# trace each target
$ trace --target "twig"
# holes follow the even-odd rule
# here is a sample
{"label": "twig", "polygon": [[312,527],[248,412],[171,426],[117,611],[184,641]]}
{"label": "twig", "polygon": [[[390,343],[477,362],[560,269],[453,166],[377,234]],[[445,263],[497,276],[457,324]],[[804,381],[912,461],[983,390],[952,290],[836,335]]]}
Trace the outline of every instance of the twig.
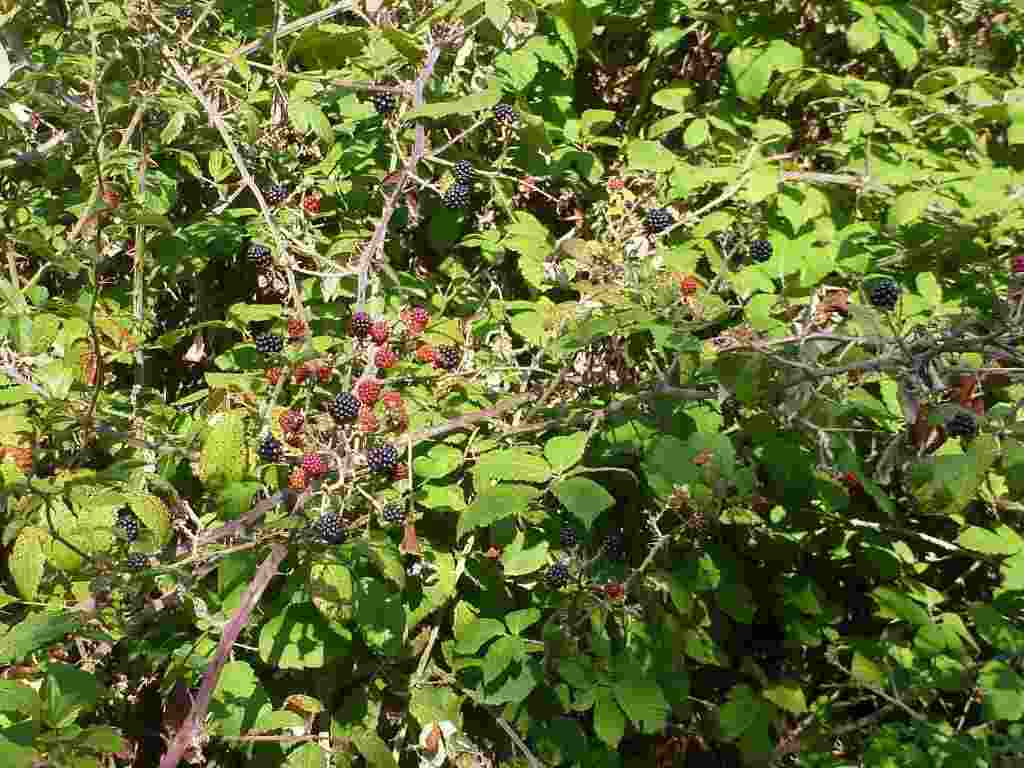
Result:
{"label": "twig", "polygon": [[531,768],[544,768],[544,764],[538,760],[504,717],[500,716],[495,718],[499,725],[506,733],[516,746],[525,756]]}

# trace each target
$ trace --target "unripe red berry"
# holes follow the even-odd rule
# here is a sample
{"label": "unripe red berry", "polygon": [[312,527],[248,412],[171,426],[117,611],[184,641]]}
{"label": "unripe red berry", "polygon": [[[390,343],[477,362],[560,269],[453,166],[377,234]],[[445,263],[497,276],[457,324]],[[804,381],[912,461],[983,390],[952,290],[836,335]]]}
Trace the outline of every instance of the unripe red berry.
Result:
{"label": "unripe red berry", "polygon": [[392,469],[391,476],[393,481],[400,481],[408,478],[409,474],[408,466],[404,463],[399,463]]}
{"label": "unripe red berry", "polygon": [[422,344],[416,351],[416,355],[417,359],[424,363],[431,363],[434,359],[434,351],[432,346],[428,344]]}
{"label": "unripe red berry", "polygon": [[289,477],[289,487],[296,491],[300,491],[305,488],[307,479],[305,470],[300,467],[296,467],[291,473]]}
{"label": "unripe red berry", "polygon": [[357,422],[358,427],[364,434],[371,434],[376,432],[379,428],[379,423],[375,413],[371,407],[367,406],[363,406],[360,411]]}
{"label": "unripe red berry", "polygon": [[1012,263],[1012,270],[1014,274],[1020,274],[1024,273],[1024,255],[1018,255],[1013,258]]}
{"label": "unripe red berry", "polygon": [[400,410],[404,408],[404,404],[400,393],[390,390],[383,393],[380,399],[385,409],[390,410]]}
{"label": "unripe red berry", "polygon": [[378,349],[375,355],[374,362],[379,369],[386,370],[394,366],[398,360],[397,354],[389,347],[385,346]]}
{"label": "unripe red berry", "polygon": [[363,404],[372,406],[378,400],[381,390],[381,382],[373,378],[367,378],[358,382],[355,390],[355,394]]}
{"label": "unripe red berry", "polygon": [[384,344],[388,339],[390,335],[390,328],[386,320],[379,320],[372,323],[369,332],[369,334],[373,341],[378,344]]}

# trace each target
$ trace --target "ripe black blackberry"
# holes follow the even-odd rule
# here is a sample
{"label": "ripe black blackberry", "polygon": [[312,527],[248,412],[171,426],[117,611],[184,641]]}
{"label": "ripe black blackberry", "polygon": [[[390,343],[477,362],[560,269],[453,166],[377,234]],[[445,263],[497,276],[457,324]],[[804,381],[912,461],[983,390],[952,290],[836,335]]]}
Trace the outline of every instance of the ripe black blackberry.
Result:
{"label": "ripe black blackberry", "polygon": [[179,8],[175,11],[175,18],[181,21],[187,21],[192,19],[194,15],[193,9],[187,5]]}
{"label": "ripe black blackberry", "polygon": [[570,571],[567,562],[562,561],[549,566],[545,574],[545,580],[549,588],[558,589],[568,584],[570,580]]}
{"label": "ripe black blackberry", "polygon": [[136,515],[128,508],[124,508],[118,511],[116,525],[122,532],[127,542],[132,543],[137,539],[140,529],[140,521]]}
{"label": "ripe black blackberry", "polygon": [[758,263],[763,263],[769,261],[773,253],[773,247],[770,241],[763,239],[759,239],[752,242],[750,246],[750,257],[753,262]]}
{"label": "ripe black blackberry", "polygon": [[504,103],[500,103],[494,107],[493,112],[494,119],[500,124],[511,127],[515,127],[519,122],[517,113],[511,105]]}
{"label": "ripe black blackberry", "polygon": [[129,553],[124,564],[128,570],[136,571],[141,570],[147,567],[149,563],[149,559],[148,556],[142,553]]}
{"label": "ripe black blackberry", "polygon": [[894,309],[900,297],[900,288],[891,278],[882,278],[874,283],[874,284],[869,290],[869,302],[875,307],[886,311]]}
{"label": "ripe black blackberry", "polygon": [[385,444],[370,449],[367,454],[367,462],[369,469],[373,472],[381,474],[389,474],[398,462],[398,453],[394,446],[389,444]]}
{"label": "ripe black blackberry", "polygon": [[461,362],[462,354],[459,348],[453,345],[440,345],[434,349],[434,360],[436,365],[443,370],[451,371],[456,369]]}
{"label": "ripe black blackberry", "polygon": [[275,463],[280,462],[283,457],[283,448],[280,442],[271,433],[267,433],[263,438],[258,448],[258,455],[264,461],[270,463]]}
{"label": "ripe black blackberry", "polygon": [[344,523],[340,515],[334,512],[328,512],[323,514],[314,524],[313,528],[315,533],[319,539],[329,544],[339,544],[343,542],[345,534],[344,529]]}
{"label": "ripe black blackberry", "polygon": [[256,336],[254,340],[257,351],[264,355],[277,354],[283,350],[284,344],[283,337],[269,333],[264,333]]}
{"label": "ripe black blackberry", "polygon": [[560,543],[563,548],[569,549],[575,547],[578,542],[578,537],[575,528],[567,523],[562,525],[560,532]]}
{"label": "ripe black blackberry", "polygon": [[945,426],[946,432],[949,437],[960,437],[968,440],[976,436],[978,429],[977,422],[975,418],[972,414],[964,412],[958,412],[948,420]]}
{"label": "ripe black blackberry", "polygon": [[617,530],[609,533],[605,540],[603,548],[606,557],[610,560],[617,561],[621,561],[625,559],[625,542],[622,530]]}
{"label": "ripe black blackberry", "polygon": [[645,228],[649,234],[657,234],[671,227],[675,220],[670,211],[665,208],[652,208],[647,211],[644,222]]}
{"label": "ripe black blackberry", "polygon": [[360,400],[351,393],[345,392],[337,394],[328,407],[329,412],[334,419],[339,422],[350,422],[355,420],[358,416],[362,405]]}
{"label": "ripe black blackberry", "polygon": [[260,244],[252,244],[249,249],[248,254],[248,259],[261,268],[265,268],[271,266],[271,251],[268,246]]}
{"label": "ripe black blackberry", "polygon": [[385,522],[392,524],[397,524],[404,523],[406,516],[406,508],[404,504],[393,502],[386,505],[382,512],[382,516]]}
{"label": "ripe black blackberry", "polygon": [[443,196],[442,201],[447,208],[454,209],[464,208],[469,204],[472,192],[472,188],[468,183],[456,182],[449,187]]}
{"label": "ripe black blackberry", "polygon": [[372,98],[372,102],[378,114],[385,116],[389,115],[394,112],[397,105],[397,101],[393,93],[376,93]]}
{"label": "ripe black blackberry", "polygon": [[454,165],[453,174],[456,182],[464,184],[471,184],[474,178],[475,171],[469,160],[460,160]]}
{"label": "ripe black blackberry", "polygon": [[353,314],[350,325],[350,331],[352,336],[356,338],[365,338],[369,333],[372,326],[372,322],[368,314],[364,312],[358,311]]}
{"label": "ripe black blackberry", "polygon": [[274,184],[265,192],[265,196],[268,203],[272,205],[277,205],[283,202],[288,196],[289,192],[287,187],[282,184]]}

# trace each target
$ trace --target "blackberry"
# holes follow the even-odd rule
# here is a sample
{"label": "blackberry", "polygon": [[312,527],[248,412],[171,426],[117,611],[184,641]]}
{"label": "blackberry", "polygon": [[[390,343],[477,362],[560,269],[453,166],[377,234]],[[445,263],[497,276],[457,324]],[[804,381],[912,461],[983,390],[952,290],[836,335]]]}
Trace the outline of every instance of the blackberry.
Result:
{"label": "blackberry", "polygon": [[125,567],[129,570],[136,571],[141,570],[147,567],[149,563],[149,559],[148,556],[142,553],[129,553],[125,562]]}
{"label": "blackberry", "polygon": [[570,580],[570,571],[567,563],[564,561],[550,565],[545,574],[545,580],[548,586],[553,589],[558,589],[568,584]]}
{"label": "blackberry", "polygon": [[574,527],[568,524],[564,524],[560,530],[560,542],[562,547],[567,549],[575,547],[578,542],[578,538],[577,533]]}
{"label": "blackberry", "polygon": [[625,558],[625,542],[623,534],[621,530],[612,531],[606,538],[603,547],[605,555],[609,560],[618,561],[623,561]]}
{"label": "blackberry", "polygon": [[127,542],[132,543],[137,539],[140,529],[140,521],[136,515],[128,508],[122,508],[117,514],[117,518],[116,525],[122,532]]}
{"label": "blackberry", "polygon": [[466,207],[469,204],[472,191],[471,185],[460,182],[456,182],[450,186],[443,196],[442,201],[445,206],[450,209],[457,209]]}
{"label": "blackberry", "polygon": [[877,281],[869,290],[869,302],[875,307],[886,311],[891,310],[896,307],[900,294],[900,288],[891,278],[884,278]]}
{"label": "blackberry", "polygon": [[734,396],[729,396],[720,404],[720,409],[724,422],[728,425],[734,423],[740,416],[742,412],[742,406],[739,400]]}
{"label": "blackberry", "polygon": [[827,154],[820,154],[820,153],[814,156],[813,161],[815,170],[824,173],[834,173],[838,167],[838,162],[836,158]]}
{"label": "blackberry", "polygon": [[675,222],[674,218],[669,210],[665,208],[652,208],[647,211],[644,222],[645,228],[649,234],[657,234],[662,232],[669,228]]}
{"label": "blackberry", "polygon": [[394,112],[397,105],[397,101],[393,93],[376,93],[372,98],[372,102],[378,114],[385,116],[389,115]]}
{"label": "blackberry", "polygon": [[443,370],[451,371],[456,369],[460,365],[462,354],[458,347],[451,345],[442,345],[435,348],[433,358],[436,365]]}
{"label": "blackberry", "polygon": [[351,336],[358,338],[365,338],[369,333],[372,327],[372,323],[368,314],[361,311],[356,311],[352,317],[350,326]]}
{"label": "blackberry", "polygon": [[499,103],[493,109],[493,115],[495,120],[500,124],[511,127],[518,125],[518,116],[515,110],[511,105],[504,103]]}
{"label": "blackberry", "polygon": [[770,241],[763,239],[759,239],[750,244],[750,257],[753,262],[758,263],[763,263],[769,261],[773,253],[773,247]]}
{"label": "blackberry", "polygon": [[975,418],[972,414],[964,412],[958,412],[947,421],[945,427],[947,435],[951,437],[960,437],[968,440],[976,436],[978,429],[977,423]]}
{"label": "blackberry", "polygon": [[344,538],[344,524],[341,516],[333,512],[326,512],[314,524],[313,529],[319,539],[329,544],[339,544],[343,542]]}
{"label": "blackberry", "polygon": [[372,472],[383,474],[389,474],[398,462],[398,453],[394,446],[387,444],[371,448],[367,454],[367,464]]}
{"label": "blackberry", "polygon": [[382,516],[385,522],[392,524],[404,523],[406,516],[406,510],[405,505],[395,502],[386,505],[382,512]]}
{"label": "blackberry", "polygon": [[271,251],[269,247],[261,244],[252,244],[249,249],[248,254],[248,258],[258,266],[264,268],[271,265]]}
{"label": "blackberry", "polygon": [[463,184],[471,184],[475,175],[475,171],[469,160],[460,160],[454,165],[453,174],[456,181]]}
{"label": "blackberry", "polygon": [[190,7],[184,6],[178,8],[175,12],[175,18],[181,21],[187,21],[192,19],[194,15],[193,9]]}
{"label": "blackberry", "polygon": [[283,337],[269,333],[257,335],[254,340],[256,348],[258,352],[265,355],[276,354],[282,352],[284,345]]}
{"label": "blackberry", "polygon": [[274,184],[265,192],[265,196],[268,203],[272,205],[277,205],[283,202],[288,196],[288,188],[282,184]]}
{"label": "blackberry", "polygon": [[261,459],[269,463],[275,463],[280,461],[283,457],[283,448],[280,442],[271,433],[267,433],[262,440],[258,448],[258,454]]}
{"label": "blackberry", "polygon": [[346,392],[337,394],[334,399],[328,407],[329,412],[334,419],[339,422],[349,422],[353,421],[358,417],[362,405],[359,399],[355,395]]}

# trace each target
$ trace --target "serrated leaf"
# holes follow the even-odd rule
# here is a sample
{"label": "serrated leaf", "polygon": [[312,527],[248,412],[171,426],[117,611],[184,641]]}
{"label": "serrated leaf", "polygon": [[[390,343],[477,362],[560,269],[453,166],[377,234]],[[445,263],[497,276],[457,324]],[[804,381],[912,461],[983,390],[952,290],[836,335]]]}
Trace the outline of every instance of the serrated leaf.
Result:
{"label": "serrated leaf", "polygon": [[268,620],[262,627],[259,638],[259,653],[264,662],[281,669],[306,669],[323,667],[328,656],[333,659],[347,655],[351,649],[349,639],[338,634],[335,626],[330,626],[312,604],[290,606]]}
{"label": "serrated leaf", "polygon": [[476,112],[492,109],[501,100],[501,91],[493,87],[486,91],[465,96],[455,101],[430,103],[408,111],[402,116],[407,120],[413,120],[423,118],[438,118],[453,115],[470,115]]}
{"label": "serrated leaf", "polygon": [[586,526],[588,530],[592,527],[595,520],[606,510],[614,506],[615,500],[602,486],[587,478],[576,476],[562,481],[553,488],[553,492],[560,502],[570,514]]}
{"label": "serrated leaf", "polygon": [[519,635],[524,630],[536,623],[541,617],[540,611],[535,608],[528,608],[511,612],[505,616],[505,623],[508,629],[511,634]]}
{"label": "serrated leaf", "polygon": [[442,478],[454,471],[462,463],[462,452],[454,447],[443,444],[436,444],[429,449],[426,455],[417,456],[413,462],[413,470],[416,476],[428,480]]}
{"label": "serrated leaf", "polygon": [[77,614],[40,612],[31,614],[0,637],[0,664],[7,664],[20,661],[37,650],[79,629],[81,625],[81,621]]}
{"label": "serrated leaf", "polygon": [[507,517],[520,514],[526,511],[530,503],[540,496],[540,492],[531,486],[504,484],[484,491],[460,514],[457,530],[457,536],[460,540],[465,534],[479,527],[487,526]]}
{"label": "serrated leaf", "polygon": [[140,520],[153,534],[157,545],[161,547],[169,541],[172,533],[171,517],[169,511],[160,498],[152,494],[136,493],[128,495],[128,503],[131,509]]}
{"label": "serrated leaf", "polygon": [[505,635],[500,637],[489,647],[484,659],[482,669],[483,669],[485,685],[497,680],[509,667],[515,661],[525,660],[526,652],[524,641],[518,637]]}
{"label": "serrated leaf", "polygon": [[160,138],[161,143],[165,144],[171,144],[178,138],[182,131],[185,124],[186,115],[183,111],[178,111],[173,114],[161,131]]}
{"label": "serrated leaf", "polygon": [[625,732],[626,719],[610,688],[601,687],[596,694],[593,718],[593,723],[596,735],[612,750],[617,748]]}
{"label": "serrated leaf", "polygon": [[629,674],[616,681],[613,687],[615,698],[624,712],[642,733],[653,734],[664,729],[669,711],[669,705],[658,683],[642,674],[638,669],[631,669]]}
{"label": "serrated leaf", "polygon": [[321,768],[327,761],[327,755],[319,744],[315,743],[306,743],[300,745],[289,752],[286,758],[284,765],[288,768]]}
{"label": "serrated leaf", "polygon": [[49,547],[51,539],[48,531],[34,527],[25,527],[18,535],[8,561],[8,567],[19,593],[25,600],[34,600],[43,576],[46,558],[45,553]]}
{"label": "serrated leaf", "polygon": [[785,682],[763,689],[762,695],[777,706],[784,710],[793,714],[803,714],[807,709],[806,699],[802,690],[797,683]]}
{"label": "serrated leaf", "polygon": [[1012,555],[1022,550],[1024,543],[1016,533],[1005,526],[993,531],[975,526],[969,526],[957,537],[957,543],[965,548],[991,555]]}
{"label": "serrated leaf", "polygon": [[455,647],[456,652],[463,655],[471,655],[477,653],[484,644],[495,638],[506,634],[506,627],[500,620],[489,618],[478,618],[461,628],[457,636],[457,641]]}
{"label": "serrated leaf", "polygon": [[484,489],[499,481],[510,480],[531,483],[544,483],[551,477],[551,468],[543,458],[525,449],[519,448],[511,448],[487,453],[480,457],[473,471],[477,486]]}
{"label": "serrated leaf", "polygon": [[377,734],[361,728],[353,730],[351,738],[356,747],[371,768],[398,768],[398,765],[384,741]]}
{"label": "serrated leaf", "polygon": [[200,475],[207,483],[220,486],[241,480],[245,473],[247,453],[244,448],[245,433],[243,415],[238,412],[230,412],[216,415],[203,442],[199,463]]}

